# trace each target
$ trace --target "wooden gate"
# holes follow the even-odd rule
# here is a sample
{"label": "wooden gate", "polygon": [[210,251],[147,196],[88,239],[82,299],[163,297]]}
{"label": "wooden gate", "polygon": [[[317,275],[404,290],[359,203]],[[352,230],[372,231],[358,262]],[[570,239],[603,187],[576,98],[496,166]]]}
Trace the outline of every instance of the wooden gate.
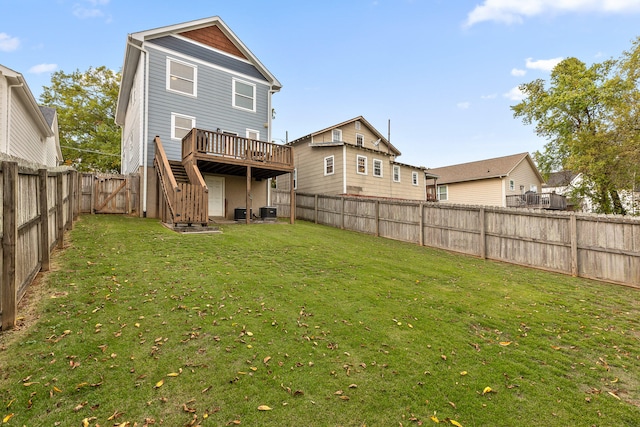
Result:
{"label": "wooden gate", "polygon": [[108,214],[129,214],[136,209],[131,200],[136,198],[137,186],[133,181],[137,179],[137,176],[116,175],[104,174],[92,174],[86,173],[82,175],[81,212]]}

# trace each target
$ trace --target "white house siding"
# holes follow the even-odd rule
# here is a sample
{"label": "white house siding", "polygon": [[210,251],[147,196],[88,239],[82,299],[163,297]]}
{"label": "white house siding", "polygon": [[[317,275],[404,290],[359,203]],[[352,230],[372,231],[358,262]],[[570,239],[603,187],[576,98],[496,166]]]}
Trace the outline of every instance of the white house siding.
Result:
{"label": "white house siding", "polygon": [[11,101],[10,132],[9,141],[8,154],[33,162],[44,165],[46,161],[45,148],[44,142],[46,137],[38,128],[24,103],[14,89],[12,94]]}
{"label": "white house siding", "polygon": [[0,74],[0,152],[7,153],[7,143],[6,126],[8,122],[7,107],[7,82],[5,78]]}
{"label": "white house siding", "polygon": [[[246,70],[246,74],[235,72],[205,63],[193,56],[173,51],[151,43],[146,46],[150,56],[149,95],[149,159],[153,160],[154,148],[152,141],[155,135],[160,135],[169,160],[181,160],[181,141],[171,140],[171,114],[175,113],[196,118],[196,127],[211,130],[219,129],[237,134],[244,137],[247,129],[260,130],[260,139],[266,141],[268,137],[268,130],[264,124],[269,122],[268,101],[270,87],[264,79],[252,76],[255,67],[243,61],[226,58],[233,63],[239,63],[234,68]],[[167,56],[197,66],[197,97],[170,92],[166,90],[166,60]],[[232,107],[232,81],[234,77],[256,85],[256,112],[251,112]],[[185,42],[179,46],[184,49],[194,49],[193,55],[205,49]]]}
{"label": "white house siding", "polygon": [[[297,191],[306,193],[323,194],[339,194],[343,193],[343,146],[315,147],[309,147],[309,140],[297,144],[294,148],[294,164],[297,171]],[[331,175],[325,175],[324,159],[330,156],[334,156],[334,173]],[[285,182],[289,182],[289,174],[278,176],[278,184]],[[279,188],[285,188],[285,184]]]}
{"label": "white house siding", "polygon": [[122,141],[122,163],[121,170],[123,174],[129,174],[136,173],[143,163],[142,154],[142,143],[144,136],[144,129],[142,125],[142,121],[144,117],[144,86],[145,56],[141,55],[138,63],[133,85],[128,102],[123,130]]}
{"label": "white house siding", "polygon": [[[505,195],[514,195],[521,194],[524,192],[531,191],[533,186],[535,187],[537,192],[542,192],[542,183],[533,169],[526,159],[523,159],[505,179]],[[510,190],[509,184],[510,179],[514,181],[514,190]],[[524,186],[522,191],[519,186]]]}
{"label": "white house siding", "polygon": [[502,196],[503,182],[501,178],[488,179],[448,184],[446,184],[448,189],[448,196],[447,203],[467,204],[474,205],[503,206],[505,202]]}
{"label": "white house siding", "polygon": [[[406,165],[400,165],[400,182],[393,182],[393,164],[388,165],[388,171],[385,171],[385,177],[390,183],[391,191],[389,197],[396,198],[414,200],[425,200],[426,194],[426,186],[424,178],[424,171],[420,169],[412,168]],[[418,174],[418,184],[413,186],[412,175],[413,171]]]}

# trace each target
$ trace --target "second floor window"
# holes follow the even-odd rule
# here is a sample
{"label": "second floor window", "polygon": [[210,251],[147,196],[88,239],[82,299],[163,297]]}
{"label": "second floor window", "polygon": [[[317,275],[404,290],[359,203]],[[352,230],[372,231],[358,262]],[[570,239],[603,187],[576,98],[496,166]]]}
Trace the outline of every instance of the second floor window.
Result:
{"label": "second floor window", "polygon": [[393,181],[396,182],[400,182],[400,166],[396,165],[394,165],[393,168]]}
{"label": "second floor window", "polygon": [[324,168],[325,170],[324,175],[332,175],[334,172],[334,156],[329,156],[324,159]]}
{"label": "second floor window", "polygon": [[341,142],[342,140],[342,130],[338,129],[334,129],[332,132],[332,142]]}
{"label": "second floor window", "polygon": [[382,161],[378,159],[374,159],[373,162],[373,176],[378,177],[382,177],[383,175],[383,165]]}
{"label": "second floor window", "polygon": [[445,185],[440,185],[437,187],[438,191],[438,200],[443,201],[447,201],[448,199],[448,187]]}
{"label": "second floor window", "polygon": [[360,134],[356,134],[356,145],[359,147],[363,147],[364,145],[364,135]]}
{"label": "second floor window", "polygon": [[357,158],[357,173],[366,175],[367,173],[367,157],[358,155]]}
{"label": "second floor window", "polygon": [[256,85],[236,79],[233,79],[233,107],[254,112],[256,111]]}
{"label": "second floor window", "polygon": [[412,172],[412,183],[415,187],[416,186],[419,184],[418,177],[418,173],[416,172]]}
{"label": "second floor window", "polygon": [[168,58],[167,59],[167,90],[168,90],[188,95],[197,96],[197,69],[194,65]]}

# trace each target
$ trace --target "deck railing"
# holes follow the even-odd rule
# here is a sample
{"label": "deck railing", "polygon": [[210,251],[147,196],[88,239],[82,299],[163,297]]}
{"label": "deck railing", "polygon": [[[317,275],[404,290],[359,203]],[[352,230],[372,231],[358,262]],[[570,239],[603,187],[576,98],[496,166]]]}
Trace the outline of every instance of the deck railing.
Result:
{"label": "deck railing", "polygon": [[512,195],[506,196],[506,203],[507,207],[534,208],[541,209],[562,210],[566,210],[567,204],[565,196],[553,193],[533,193],[528,193],[517,195]]}
{"label": "deck railing", "polygon": [[293,167],[292,147],[242,137],[225,133],[194,128],[182,140],[182,159],[192,156],[200,158],[210,156],[214,157],[253,162],[267,166],[280,166]]}
{"label": "deck railing", "polygon": [[208,198],[206,186],[183,183],[178,184],[176,181],[170,166],[160,138],[156,136],[154,140],[155,144],[155,153],[154,162],[166,201],[170,217],[165,220],[170,220],[174,224],[206,224],[208,221]]}

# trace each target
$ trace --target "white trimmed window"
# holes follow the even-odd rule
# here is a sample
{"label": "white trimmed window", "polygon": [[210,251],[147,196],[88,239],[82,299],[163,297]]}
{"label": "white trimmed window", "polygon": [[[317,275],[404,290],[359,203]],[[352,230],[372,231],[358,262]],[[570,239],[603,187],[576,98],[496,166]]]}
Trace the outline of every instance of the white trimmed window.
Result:
{"label": "white trimmed window", "polygon": [[360,134],[356,134],[356,145],[359,147],[363,147],[364,145],[364,135]]}
{"label": "white trimmed window", "polygon": [[515,189],[515,184],[514,180],[509,180],[509,190],[514,191]]}
{"label": "white trimmed window", "polygon": [[341,142],[342,140],[342,130],[340,129],[333,129],[332,134],[332,142]]}
{"label": "white trimmed window", "polygon": [[166,88],[167,90],[196,97],[197,95],[197,67],[191,64],[170,58],[167,58],[166,62],[167,66],[166,77],[167,75]]}
{"label": "white trimmed window", "polygon": [[437,187],[438,191],[438,200],[443,201],[447,201],[448,199],[448,187],[445,185],[440,185]]}
{"label": "white trimmed window", "polygon": [[418,172],[414,172],[416,171],[412,172],[412,184],[415,186],[419,185],[419,183]]}
{"label": "white trimmed window", "polygon": [[196,126],[196,121],[195,117],[188,116],[175,113],[171,113],[171,139],[180,140],[189,133],[190,130]]}
{"label": "white trimmed window", "polygon": [[394,165],[393,168],[393,181],[395,182],[399,182],[401,181],[400,176],[400,166],[398,165]]}
{"label": "white trimmed window", "polygon": [[246,138],[258,141],[260,140],[260,132],[256,130],[248,129],[246,129]]}
{"label": "white trimmed window", "polygon": [[373,159],[373,176],[376,177],[383,177],[383,165],[382,160],[378,159]]}
{"label": "white trimmed window", "polygon": [[366,175],[367,173],[367,157],[359,155],[357,155],[357,168],[356,170],[358,174],[361,174]]}
{"label": "white trimmed window", "polygon": [[334,156],[324,157],[324,175],[330,175],[334,174]]}
{"label": "white trimmed window", "polygon": [[355,122],[355,128],[356,130],[360,130],[361,128],[361,123],[359,120]]}
{"label": "white trimmed window", "polygon": [[232,81],[233,100],[232,104],[234,108],[255,112],[256,110],[256,85],[248,82],[233,78]]}

